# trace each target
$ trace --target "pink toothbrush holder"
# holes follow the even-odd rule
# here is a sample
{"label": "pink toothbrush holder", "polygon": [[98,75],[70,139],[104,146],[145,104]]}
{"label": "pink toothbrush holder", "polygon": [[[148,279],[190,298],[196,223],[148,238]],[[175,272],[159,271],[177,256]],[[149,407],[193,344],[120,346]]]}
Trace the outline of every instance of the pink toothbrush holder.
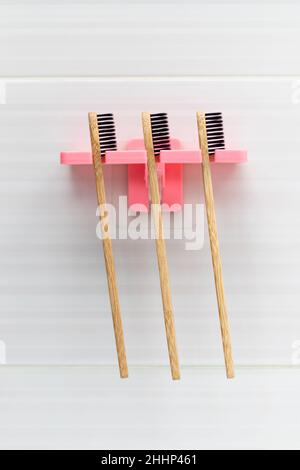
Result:
{"label": "pink toothbrush holder", "polygon": [[[202,162],[201,150],[185,150],[181,149],[181,142],[177,139],[170,139],[171,150],[164,150],[160,152],[160,156],[157,162],[157,170],[160,182],[161,196],[161,202],[164,206],[164,210],[175,211],[181,210],[184,202],[183,191],[183,164],[198,164]],[[142,138],[129,141],[124,151],[107,151],[103,162],[104,165],[128,165],[128,205],[131,210],[144,212],[149,210],[149,197],[147,167],[147,156]],[[226,150],[220,149],[215,152],[214,156],[210,158],[211,162],[217,164],[232,164],[243,163],[247,161],[247,151],[243,150]],[[61,164],[66,165],[81,165],[92,164],[92,156],[90,152],[61,152],[60,157]]]}

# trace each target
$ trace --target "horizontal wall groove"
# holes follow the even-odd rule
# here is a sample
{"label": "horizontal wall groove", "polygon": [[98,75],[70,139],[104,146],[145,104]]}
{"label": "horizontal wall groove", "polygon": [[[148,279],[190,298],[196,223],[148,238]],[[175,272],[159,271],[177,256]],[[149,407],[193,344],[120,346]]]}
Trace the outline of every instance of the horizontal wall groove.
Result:
{"label": "horizontal wall groove", "polygon": [[4,81],[7,83],[15,83],[50,82],[56,83],[61,81],[70,82],[125,82],[135,81],[142,82],[146,81],[155,82],[199,82],[214,81],[218,82],[227,81],[241,81],[262,82],[266,81],[277,82],[284,82],[292,80],[300,80],[300,74],[257,74],[249,75],[235,74],[231,75],[227,74],[195,75],[190,74],[184,75],[125,75],[92,75],[78,75],[74,76],[60,75],[53,76],[33,75],[35,76],[26,75],[6,76],[2,74],[0,76],[0,80]]}
{"label": "horizontal wall groove", "polygon": [[[36,364],[9,364],[7,365],[0,365],[0,374],[6,371],[20,369],[24,370],[33,369],[37,370],[58,369],[58,370],[65,369],[73,370],[104,369],[109,369],[113,371],[117,368],[117,365],[109,364],[42,364],[44,365]],[[300,371],[300,365],[270,364],[237,364],[236,362],[235,367],[237,374],[239,370],[286,370],[298,372]],[[219,365],[203,364],[199,365],[191,364],[182,364],[181,367],[182,371],[189,369],[196,370],[224,370],[224,365]],[[155,369],[164,369],[169,370],[169,364],[147,364],[143,365],[139,364],[130,364],[129,366],[130,370]]]}

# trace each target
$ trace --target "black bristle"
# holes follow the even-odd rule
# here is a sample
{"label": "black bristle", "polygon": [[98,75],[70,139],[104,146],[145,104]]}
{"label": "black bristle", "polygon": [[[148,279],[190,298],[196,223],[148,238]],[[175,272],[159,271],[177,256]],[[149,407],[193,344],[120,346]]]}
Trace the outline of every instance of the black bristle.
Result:
{"label": "black bristle", "polygon": [[105,157],[105,152],[109,150],[117,150],[117,145],[114,118],[112,112],[107,114],[97,114],[97,118],[99,138],[100,142],[101,153],[101,157]]}
{"label": "black bristle", "polygon": [[155,157],[159,157],[161,150],[171,150],[170,141],[168,121],[168,117],[167,113],[156,113],[156,114],[150,114],[151,122],[152,136],[154,152]]}
{"label": "black bristle", "polygon": [[223,120],[221,112],[217,112],[213,113],[206,113],[205,116],[207,136],[208,145],[208,149],[209,155],[213,155],[216,149],[225,149],[225,143],[223,127]]}

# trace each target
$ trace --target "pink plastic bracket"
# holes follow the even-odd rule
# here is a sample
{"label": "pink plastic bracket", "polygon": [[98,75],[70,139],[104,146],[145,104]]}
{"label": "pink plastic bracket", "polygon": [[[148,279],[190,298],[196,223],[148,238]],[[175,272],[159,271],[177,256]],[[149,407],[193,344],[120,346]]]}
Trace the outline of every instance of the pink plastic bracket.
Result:
{"label": "pink plastic bracket", "polygon": [[[157,161],[157,171],[160,184],[161,196],[161,200],[164,210],[176,211],[181,209],[183,205],[183,164],[198,164],[202,162],[201,150],[181,150],[181,142],[177,139],[171,139],[171,150],[167,150],[161,151],[159,161]],[[105,165],[124,164],[128,165],[128,206],[135,211],[148,211],[149,207],[149,194],[147,168],[147,156],[142,139],[134,139],[129,142],[125,151],[108,151],[103,162]],[[242,163],[247,161],[247,152],[244,150],[220,150],[216,151],[214,156],[211,158],[211,162],[224,164],[229,163]],[[79,165],[92,164],[92,157],[90,152],[61,152],[60,157],[61,164],[68,165]]]}

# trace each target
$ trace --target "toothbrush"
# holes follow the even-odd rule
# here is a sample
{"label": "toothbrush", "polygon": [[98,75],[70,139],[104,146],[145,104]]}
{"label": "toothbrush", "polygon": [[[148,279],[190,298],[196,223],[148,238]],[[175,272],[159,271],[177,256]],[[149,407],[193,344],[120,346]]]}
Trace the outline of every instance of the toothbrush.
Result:
{"label": "toothbrush", "polygon": [[172,376],[174,380],[180,379],[180,370],[176,342],[175,328],[169,280],[168,268],[162,218],[158,180],[157,176],[155,156],[158,156],[161,149],[170,149],[167,115],[163,113],[156,114],[142,113],[142,121],[145,146],[147,153],[147,161],[152,213],[154,218],[156,248],[159,272],[165,324],[170,364]]}
{"label": "toothbrush", "polygon": [[202,155],[202,171],[206,208],[207,220],[209,233],[211,252],[214,274],[216,292],[221,330],[227,378],[234,378],[234,369],[228,316],[226,306],[220,253],[217,230],[215,210],[210,165],[209,156],[214,154],[215,150],[221,148],[225,148],[222,115],[221,113],[205,113],[197,112],[197,118],[199,142]]}
{"label": "toothbrush", "polygon": [[128,378],[128,371],[123,330],[119,301],[112,244],[109,234],[109,229],[107,220],[108,214],[106,207],[105,187],[102,162],[106,150],[116,150],[117,147],[113,114],[104,114],[88,113],[93,162],[96,184],[97,197],[100,210],[100,222],[106,271],[109,293],[112,315],[118,359],[120,375],[121,378]]}

